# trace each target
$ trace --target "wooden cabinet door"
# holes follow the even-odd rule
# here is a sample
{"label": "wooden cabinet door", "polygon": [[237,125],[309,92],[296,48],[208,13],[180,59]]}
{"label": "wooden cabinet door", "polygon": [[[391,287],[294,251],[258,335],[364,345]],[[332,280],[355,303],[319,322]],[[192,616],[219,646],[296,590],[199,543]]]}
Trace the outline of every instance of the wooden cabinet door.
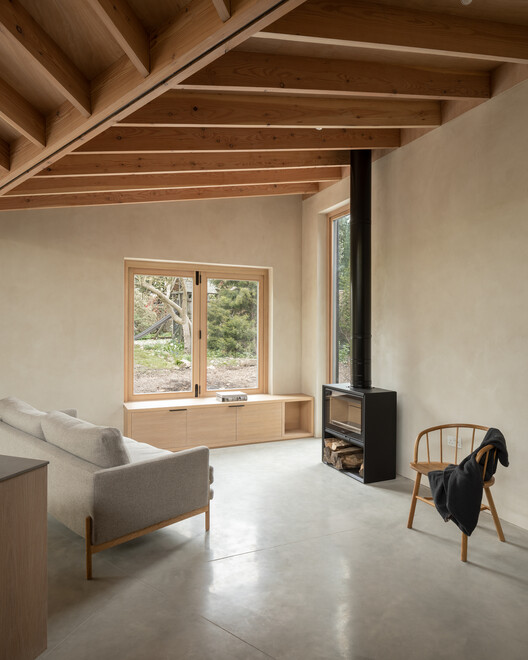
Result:
{"label": "wooden cabinet door", "polygon": [[187,409],[181,408],[166,410],[159,410],[145,411],[132,413],[131,418],[131,437],[138,442],[144,442],[163,449],[174,450],[178,450],[189,446],[187,430],[187,418],[188,414]]}
{"label": "wooden cabinet door", "polygon": [[229,406],[198,406],[195,408],[189,408],[187,415],[187,423],[188,443],[193,446],[205,445],[211,448],[236,444],[236,417],[237,409]]}
{"label": "wooden cabinet door", "polygon": [[236,408],[237,412],[237,444],[242,444],[272,440],[276,440],[282,437],[282,402],[274,402],[264,404],[246,405]]}

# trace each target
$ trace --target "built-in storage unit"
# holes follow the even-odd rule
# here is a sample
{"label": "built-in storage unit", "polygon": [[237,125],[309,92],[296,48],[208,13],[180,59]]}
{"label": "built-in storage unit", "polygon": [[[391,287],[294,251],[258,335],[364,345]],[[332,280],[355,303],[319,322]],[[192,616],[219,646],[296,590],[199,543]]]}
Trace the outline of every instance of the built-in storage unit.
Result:
{"label": "built-in storage unit", "polygon": [[125,412],[124,426],[126,435],[138,441],[174,451],[201,445],[211,448],[281,440],[313,436],[313,397],[302,395],[250,395],[245,402],[219,402],[213,397],[166,400],[128,402],[124,404]]}
{"label": "built-in storage unit", "polygon": [[32,660],[45,651],[47,643],[47,461],[0,455],[0,656],[1,660]]}
{"label": "built-in storage unit", "polygon": [[395,478],[396,452],[396,392],[376,388],[362,389],[341,385],[323,385],[323,461],[324,459],[325,439],[333,438],[342,440],[352,447],[360,447],[363,452],[362,466],[341,470],[346,474],[365,483],[387,480]]}

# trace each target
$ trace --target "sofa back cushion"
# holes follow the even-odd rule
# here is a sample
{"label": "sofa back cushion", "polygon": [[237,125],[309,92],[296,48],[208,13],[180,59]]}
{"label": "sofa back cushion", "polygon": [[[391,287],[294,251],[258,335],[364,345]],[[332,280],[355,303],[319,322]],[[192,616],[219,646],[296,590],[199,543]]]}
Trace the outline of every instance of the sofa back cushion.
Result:
{"label": "sofa back cushion", "polygon": [[46,441],[98,466],[105,468],[114,467],[126,464],[130,462],[123,440],[121,432],[116,428],[97,426],[85,421],[77,419],[58,411],[54,411],[47,414],[42,420],[42,428]]}
{"label": "sofa back cushion", "polygon": [[[38,410],[29,404],[15,397],[6,397],[0,401],[0,420],[20,430],[44,440],[44,435],[42,430],[41,423],[47,413]],[[78,412],[74,409],[68,409],[62,412],[75,418]]]}

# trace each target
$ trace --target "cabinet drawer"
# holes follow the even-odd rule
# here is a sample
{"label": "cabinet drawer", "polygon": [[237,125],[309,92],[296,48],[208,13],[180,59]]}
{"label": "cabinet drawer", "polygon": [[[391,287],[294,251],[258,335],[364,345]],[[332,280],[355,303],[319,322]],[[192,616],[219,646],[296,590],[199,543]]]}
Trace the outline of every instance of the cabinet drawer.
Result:
{"label": "cabinet drawer", "polygon": [[135,413],[131,414],[131,437],[138,442],[144,442],[163,449],[176,450],[188,446],[187,435],[187,417],[188,413],[186,409],[176,409],[172,410],[160,410]]}
{"label": "cabinet drawer", "polygon": [[281,438],[282,434],[282,404],[278,402],[255,405],[246,405],[236,408],[237,412],[237,444],[242,444],[270,440],[276,440]]}
{"label": "cabinet drawer", "polygon": [[213,407],[204,407],[190,408],[187,413],[187,422],[188,444],[194,446],[204,445],[210,447],[217,447],[235,444],[236,434],[236,417],[237,409],[227,406]]}

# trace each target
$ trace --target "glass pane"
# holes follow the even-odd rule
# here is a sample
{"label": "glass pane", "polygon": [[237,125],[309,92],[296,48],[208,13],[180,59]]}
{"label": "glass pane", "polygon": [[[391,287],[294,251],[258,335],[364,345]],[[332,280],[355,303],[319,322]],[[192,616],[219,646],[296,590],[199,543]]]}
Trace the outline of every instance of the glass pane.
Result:
{"label": "glass pane", "polygon": [[134,394],[165,392],[190,392],[192,388],[192,307],[193,279],[186,277],[147,275],[135,275],[134,280]]}
{"label": "glass pane", "polygon": [[333,300],[334,330],[333,345],[334,349],[333,362],[333,374],[334,382],[341,383],[350,383],[351,337],[351,296],[350,273],[350,215],[346,215],[334,221],[334,262],[333,285]]}
{"label": "glass pane", "polygon": [[258,309],[259,285],[257,281],[237,280],[228,280],[207,278],[207,390],[245,389],[258,388]]}

